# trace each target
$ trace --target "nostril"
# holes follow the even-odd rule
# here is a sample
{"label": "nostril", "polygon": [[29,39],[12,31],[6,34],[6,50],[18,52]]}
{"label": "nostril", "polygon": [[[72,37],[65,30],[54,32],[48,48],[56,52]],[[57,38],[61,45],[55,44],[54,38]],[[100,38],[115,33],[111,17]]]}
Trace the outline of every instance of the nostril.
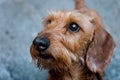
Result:
{"label": "nostril", "polygon": [[36,46],[39,44],[39,40],[37,36],[33,41],[33,45]]}
{"label": "nostril", "polygon": [[36,37],[33,41],[33,45],[35,46],[38,51],[42,51],[46,50],[49,46],[50,44],[50,40],[48,38],[44,37]]}

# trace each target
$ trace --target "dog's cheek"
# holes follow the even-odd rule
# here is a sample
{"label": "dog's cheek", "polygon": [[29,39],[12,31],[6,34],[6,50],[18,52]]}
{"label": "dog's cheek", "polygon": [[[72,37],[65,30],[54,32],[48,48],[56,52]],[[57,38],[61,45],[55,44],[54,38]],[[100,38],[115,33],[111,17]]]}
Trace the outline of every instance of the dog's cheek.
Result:
{"label": "dog's cheek", "polygon": [[67,50],[73,52],[71,53],[76,53],[79,43],[79,36],[76,36],[74,33],[74,36],[71,32],[71,34],[68,34],[64,35],[60,42],[61,42],[61,45],[62,43]]}
{"label": "dog's cheek", "polygon": [[[52,45],[50,49],[51,53],[55,59],[56,62],[61,63],[66,65],[71,63],[71,59],[69,53],[69,52],[62,44],[58,43],[56,45]],[[59,46],[59,47],[58,48],[58,46]]]}

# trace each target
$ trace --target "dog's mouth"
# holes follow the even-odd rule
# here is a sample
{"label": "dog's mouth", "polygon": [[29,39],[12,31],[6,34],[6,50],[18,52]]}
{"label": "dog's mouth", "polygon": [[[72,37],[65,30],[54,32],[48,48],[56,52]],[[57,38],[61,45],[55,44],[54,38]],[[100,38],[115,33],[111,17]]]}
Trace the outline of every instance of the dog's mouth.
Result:
{"label": "dog's mouth", "polygon": [[41,56],[39,56],[43,59],[52,59],[54,58],[50,55],[45,54],[41,54]]}
{"label": "dog's mouth", "polygon": [[47,59],[45,60],[50,59],[54,59],[52,55],[44,53],[39,53],[39,55],[38,56],[43,59]]}

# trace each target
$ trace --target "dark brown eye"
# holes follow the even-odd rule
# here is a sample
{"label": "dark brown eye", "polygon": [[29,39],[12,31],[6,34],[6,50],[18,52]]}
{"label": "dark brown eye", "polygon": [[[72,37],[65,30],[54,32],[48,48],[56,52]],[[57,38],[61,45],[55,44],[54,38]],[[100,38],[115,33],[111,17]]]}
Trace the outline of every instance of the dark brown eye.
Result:
{"label": "dark brown eye", "polygon": [[47,20],[47,24],[51,24],[52,20]]}
{"label": "dark brown eye", "polygon": [[70,24],[68,28],[68,31],[75,32],[79,32],[80,28],[78,24],[73,22],[73,23]]}

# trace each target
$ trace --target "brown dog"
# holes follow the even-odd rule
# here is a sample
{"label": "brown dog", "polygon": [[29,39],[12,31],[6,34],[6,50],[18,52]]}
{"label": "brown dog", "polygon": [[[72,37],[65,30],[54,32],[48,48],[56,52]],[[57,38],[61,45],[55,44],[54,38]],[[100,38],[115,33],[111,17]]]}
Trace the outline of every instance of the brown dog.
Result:
{"label": "brown dog", "polygon": [[45,28],[42,32],[38,33],[38,35],[34,40],[30,50],[32,58],[36,62],[37,66],[44,69],[48,69],[49,71],[50,77],[49,75],[49,80],[103,80],[103,76],[105,69],[108,65],[110,62],[115,46],[115,44],[110,34],[106,31],[102,21],[100,17],[97,12],[93,10],[88,8],[84,3],[84,0],[75,0],[76,4],[76,6],[75,10],[71,11],[64,11],[52,12],[45,18],[44,23]]}

